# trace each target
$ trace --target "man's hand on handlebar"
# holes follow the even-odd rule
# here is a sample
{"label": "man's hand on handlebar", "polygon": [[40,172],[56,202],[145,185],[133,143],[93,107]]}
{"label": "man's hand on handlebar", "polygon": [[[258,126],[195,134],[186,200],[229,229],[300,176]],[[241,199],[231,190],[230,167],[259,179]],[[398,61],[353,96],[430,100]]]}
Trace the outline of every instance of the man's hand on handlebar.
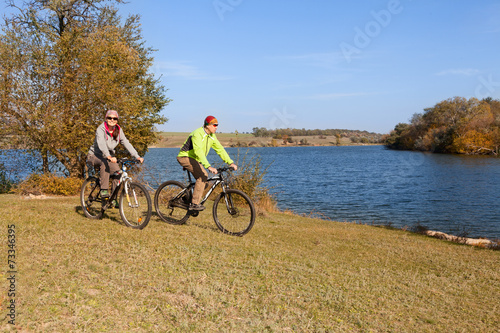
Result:
{"label": "man's hand on handlebar", "polygon": [[144,162],[144,158],[140,157],[136,159],[142,164]]}
{"label": "man's hand on handlebar", "polygon": [[[211,172],[213,174],[218,174],[219,171],[224,171],[228,170],[227,167],[221,168],[218,171],[218,169],[215,168],[211,166],[207,168],[209,172]],[[229,167],[229,169],[236,171],[238,167],[237,166],[236,164],[232,163]]]}

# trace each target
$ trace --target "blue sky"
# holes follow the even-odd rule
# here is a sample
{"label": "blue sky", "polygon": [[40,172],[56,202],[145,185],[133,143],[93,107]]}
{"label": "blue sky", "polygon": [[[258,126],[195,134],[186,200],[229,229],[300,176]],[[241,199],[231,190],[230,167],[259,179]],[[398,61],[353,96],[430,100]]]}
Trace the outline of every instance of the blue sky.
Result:
{"label": "blue sky", "polygon": [[141,15],[143,35],[147,45],[155,48],[155,64],[151,70],[168,90],[166,95],[173,100],[163,111],[169,121],[160,130],[189,132],[201,125],[204,117],[211,114],[218,118],[221,132],[251,132],[254,127],[323,129],[336,128],[364,130],[387,134],[398,122],[407,122],[412,115],[445,99],[456,96],[500,99],[500,2],[491,0],[474,1],[452,0],[329,1],[281,0],[130,0],[129,4],[119,6],[122,17],[132,13]]}

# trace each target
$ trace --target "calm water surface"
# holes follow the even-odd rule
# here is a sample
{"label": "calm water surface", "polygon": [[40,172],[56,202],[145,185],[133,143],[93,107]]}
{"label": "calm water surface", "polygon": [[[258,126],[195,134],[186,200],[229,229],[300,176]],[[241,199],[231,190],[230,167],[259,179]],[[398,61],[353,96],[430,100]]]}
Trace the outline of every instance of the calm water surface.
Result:
{"label": "calm water surface", "polygon": [[[346,147],[304,147],[248,148],[248,154],[260,156],[264,166],[271,164],[265,177],[266,183],[276,195],[280,209],[290,209],[298,213],[317,213],[336,221],[353,221],[365,223],[390,224],[399,227],[421,225],[430,229],[455,234],[465,234],[472,237],[500,238],[500,159],[488,157],[473,157],[388,150],[381,146],[350,146]],[[176,160],[177,148],[150,149],[146,156],[146,164],[159,171],[162,179],[183,179],[183,174]],[[208,157],[212,164],[221,161],[212,151]],[[228,152],[235,159],[238,153],[237,148],[229,148]],[[239,150],[242,154],[246,152],[245,148]]]}

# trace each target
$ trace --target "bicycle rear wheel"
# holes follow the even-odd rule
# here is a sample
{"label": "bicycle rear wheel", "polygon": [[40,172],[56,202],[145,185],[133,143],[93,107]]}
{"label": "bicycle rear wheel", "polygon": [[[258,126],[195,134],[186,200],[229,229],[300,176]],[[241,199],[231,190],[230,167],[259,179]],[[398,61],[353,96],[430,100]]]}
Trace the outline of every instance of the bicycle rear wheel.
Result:
{"label": "bicycle rear wheel", "polygon": [[82,186],[80,195],[81,205],[84,213],[87,218],[94,219],[100,219],[103,214],[102,206],[103,200],[100,195],[100,182],[98,178],[94,177],[88,177],[84,182]]}
{"label": "bicycle rear wheel", "polygon": [[188,209],[191,199],[191,192],[185,188],[185,186],[180,182],[171,180],[163,183],[160,186],[156,191],[154,201],[155,209],[159,217],[165,222],[178,225],[186,223],[190,216]]}
{"label": "bicycle rear wheel", "polygon": [[218,228],[224,233],[237,236],[242,236],[249,232],[253,226],[255,221],[255,209],[252,201],[244,192],[234,189],[227,189],[226,193],[221,192],[214,202],[212,211],[215,222]]}
{"label": "bicycle rear wheel", "polygon": [[147,226],[150,220],[152,212],[151,198],[146,188],[141,184],[133,182],[125,182],[119,200],[119,210],[122,218],[126,225],[135,229],[142,229]]}

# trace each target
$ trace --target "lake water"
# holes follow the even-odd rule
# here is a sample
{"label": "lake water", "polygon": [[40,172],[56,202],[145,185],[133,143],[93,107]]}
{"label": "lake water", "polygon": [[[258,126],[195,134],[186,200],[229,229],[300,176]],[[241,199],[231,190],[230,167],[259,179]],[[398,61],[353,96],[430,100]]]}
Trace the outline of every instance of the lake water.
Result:
{"label": "lake water", "polygon": [[[338,147],[290,147],[240,148],[240,154],[259,155],[264,166],[270,165],[265,176],[266,184],[276,196],[279,208],[305,214],[314,213],[336,221],[344,221],[392,225],[398,227],[422,225],[432,230],[472,237],[500,238],[500,158],[444,155],[416,152],[387,150],[382,146],[342,146]],[[182,180],[184,175],[176,160],[178,148],[156,148],[149,151],[145,157],[146,165],[159,171],[161,180],[174,179]],[[210,163],[218,163],[221,159],[212,151],[209,155]],[[234,159],[238,153],[237,148],[228,148],[228,152]]]}
{"label": "lake water", "polygon": [[[240,148],[238,153],[259,156],[264,167],[270,165],[265,176],[265,183],[275,195],[280,209],[289,209],[297,213],[306,214],[312,213],[332,220],[391,225],[398,227],[413,227],[419,225],[435,230],[457,235],[466,235],[470,237],[486,237],[492,239],[500,239],[500,158],[469,156],[445,155],[417,152],[388,150],[381,146],[332,146],[328,147],[290,147]],[[174,179],[183,180],[185,175],[176,160],[178,148],[156,148],[149,151],[145,157],[147,168],[157,173],[156,182]],[[18,166],[26,164],[10,157],[20,155],[18,151],[4,151],[0,158],[8,170],[16,170],[15,174],[21,178],[29,174],[29,170]],[[208,157],[211,163],[221,163],[220,159],[212,150]],[[236,160],[238,148],[227,148],[228,153]],[[25,156],[27,163],[33,160],[30,156]]]}

